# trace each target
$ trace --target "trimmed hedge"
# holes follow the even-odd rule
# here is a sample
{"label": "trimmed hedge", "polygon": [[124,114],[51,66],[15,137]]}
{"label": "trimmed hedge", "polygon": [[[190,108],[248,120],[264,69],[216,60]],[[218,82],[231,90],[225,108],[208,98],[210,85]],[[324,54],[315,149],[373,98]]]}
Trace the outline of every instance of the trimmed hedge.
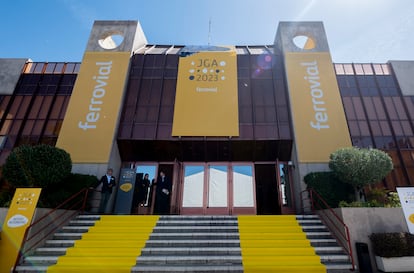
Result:
{"label": "trimmed hedge", "polygon": [[334,172],[314,172],[306,175],[304,179],[308,189],[311,188],[321,195],[330,207],[334,208],[339,207],[339,203],[342,201],[351,201],[354,195],[353,187],[349,184],[342,182],[335,176]]}
{"label": "trimmed hedge", "polygon": [[43,188],[41,194],[39,202],[39,206],[42,207],[55,208],[71,196],[86,187],[95,187],[98,183],[98,178],[92,175],[78,174],[74,174],[72,173],[64,179],[62,183],[49,186],[50,187]]}
{"label": "trimmed hedge", "polygon": [[53,184],[58,184],[71,173],[72,163],[70,156],[66,151],[49,145],[42,144],[37,146],[23,145],[14,149],[7,158],[5,163],[3,166],[3,175],[9,184],[15,187],[41,187],[43,188]]}
{"label": "trimmed hedge", "polygon": [[414,236],[413,234],[401,232],[401,233],[396,232],[392,233],[374,233],[369,236],[372,243],[374,254],[378,256],[385,257],[395,257],[410,256],[414,256]]}
{"label": "trimmed hedge", "polygon": [[2,192],[0,195],[0,206],[8,206],[16,188],[23,187],[35,187],[42,188],[38,206],[43,207],[54,208],[71,196],[86,187],[96,186],[99,179],[95,176],[71,173],[72,164],[70,156],[66,151],[52,146],[42,144],[33,146],[25,145],[20,146],[14,149],[8,157],[2,169],[2,173],[5,179],[2,183]]}

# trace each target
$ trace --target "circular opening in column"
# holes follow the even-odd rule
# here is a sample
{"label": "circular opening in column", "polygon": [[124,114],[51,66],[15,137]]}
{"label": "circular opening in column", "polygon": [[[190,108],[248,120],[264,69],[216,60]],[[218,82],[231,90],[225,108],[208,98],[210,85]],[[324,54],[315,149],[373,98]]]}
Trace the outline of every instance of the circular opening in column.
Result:
{"label": "circular opening in column", "polygon": [[114,49],[121,45],[124,40],[124,37],[122,33],[118,32],[113,32],[109,33],[105,33],[102,37],[102,38],[98,40],[99,45],[103,48],[106,49]]}
{"label": "circular opening in column", "polygon": [[314,48],[315,48],[316,45],[314,39],[311,37],[307,35],[298,35],[293,38],[293,42],[295,45],[297,47],[303,50],[310,50]]}

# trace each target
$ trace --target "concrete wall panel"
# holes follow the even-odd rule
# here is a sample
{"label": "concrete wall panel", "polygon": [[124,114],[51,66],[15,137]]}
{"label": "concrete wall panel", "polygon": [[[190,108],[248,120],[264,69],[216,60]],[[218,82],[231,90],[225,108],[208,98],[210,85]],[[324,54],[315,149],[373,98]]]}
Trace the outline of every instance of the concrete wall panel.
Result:
{"label": "concrete wall panel", "polygon": [[414,94],[414,83],[413,79],[414,71],[414,61],[389,61],[390,64],[394,72],[403,95],[406,96],[413,96]]}
{"label": "concrete wall panel", "polygon": [[15,88],[20,76],[25,63],[29,59],[0,59],[0,95],[10,95],[14,93]]}

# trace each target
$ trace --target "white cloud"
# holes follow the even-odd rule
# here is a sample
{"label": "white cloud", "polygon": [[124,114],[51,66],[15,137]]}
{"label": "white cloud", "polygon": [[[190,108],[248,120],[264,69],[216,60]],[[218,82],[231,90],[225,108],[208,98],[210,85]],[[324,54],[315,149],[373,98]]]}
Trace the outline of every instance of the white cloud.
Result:
{"label": "white cloud", "polygon": [[355,31],[353,37],[351,33],[343,33],[342,39],[335,38],[329,41],[334,62],[386,62],[391,59],[414,59],[414,50],[406,50],[414,47],[414,42],[412,38],[412,34],[414,29],[414,6],[412,5],[395,14],[393,9],[388,11],[388,16],[377,16],[373,23],[361,26],[360,29]]}

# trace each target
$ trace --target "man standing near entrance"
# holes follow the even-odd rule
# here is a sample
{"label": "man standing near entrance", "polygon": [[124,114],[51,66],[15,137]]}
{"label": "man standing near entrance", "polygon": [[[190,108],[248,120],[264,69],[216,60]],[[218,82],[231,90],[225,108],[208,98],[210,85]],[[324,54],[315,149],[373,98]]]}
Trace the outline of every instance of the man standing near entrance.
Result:
{"label": "man standing near entrance", "polygon": [[109,168],[107,171],[106,175],[103,175],[100,180],[102,184],[101,194],[101,198],[99,210],[99,213],[104,213],[106,209],[107,205],[112,193],[112,188],[116,186],[116,184],[115,177],[111,174],[113,173],[113,169]]}
{"label": "man standing near entrance", "polygon": [[155,185],[156,185],[156,197],[154,210],[154,214],[169,214],[170,196],[172,187],[172,183],[171,182],[166,176],[164,172],[165,171],[160,171],[160,173]]}

